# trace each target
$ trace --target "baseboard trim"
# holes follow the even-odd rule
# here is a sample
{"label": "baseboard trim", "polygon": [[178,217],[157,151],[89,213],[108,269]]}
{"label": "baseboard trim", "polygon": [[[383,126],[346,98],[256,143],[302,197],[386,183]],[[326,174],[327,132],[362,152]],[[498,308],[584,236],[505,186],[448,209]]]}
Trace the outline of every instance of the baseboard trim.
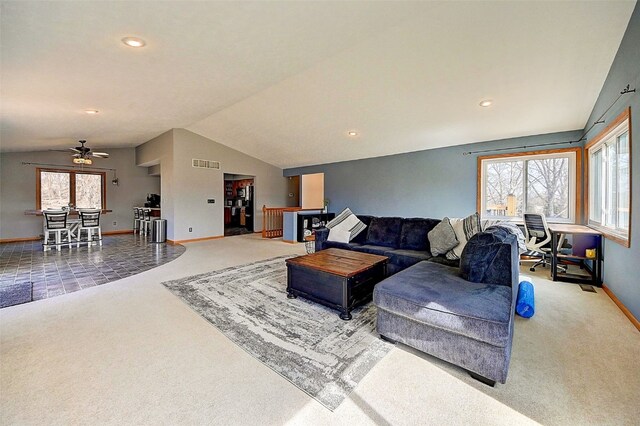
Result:
{"label": "baseboard trim", "polygon": [[113,235],[132,234],[133,232],[133,230],[118,230],[114,231],[108,231],[102,232],[102,235]]}
{"label": "baseboard trim", "polygon": [[224,234],[219,236],[215,236],[199,238],[183,240],[171,240],[167,239],[167,242],[172,245],[196,242],[212,240],[224,238]]}
{"label": "baseboard trim", "polygon": [[0,244],[3,243],[25,242],[32,241],[38,241],[42,239],[40,236],[36,236],[38,237],[15,238],[4,239],[0,239]]}
{"label": "baseboard trim", "polygon": [[610,298],[620,309],[640,332],[640,323],[629,310],[615,295],[603,282],[602,288],[605,292]]}

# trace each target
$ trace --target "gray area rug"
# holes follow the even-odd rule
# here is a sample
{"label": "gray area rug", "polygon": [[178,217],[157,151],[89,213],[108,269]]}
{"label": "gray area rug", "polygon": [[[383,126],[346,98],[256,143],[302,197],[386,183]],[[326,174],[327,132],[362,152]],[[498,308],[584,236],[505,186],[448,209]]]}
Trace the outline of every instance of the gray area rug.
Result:
{"label": "gray area rug", "polygon": [[32,284],[29,280],[24,282],[20,282],[9,285],[0,285],[0,308],[26,303],[32,301]]}
{"label": "gray area rug", "polygon": [[221,270],[162,283],[171,291],[243,349],[291,382],[330,410],[336,409],[374,365],[390,351],[391,346],[380,340],[375,333],[375,307],[370,303],[351,312],[354,318],[350,321],[339,320],[338,312],[301,298],[286,299],[286,275],[285,256],[245,265]]}

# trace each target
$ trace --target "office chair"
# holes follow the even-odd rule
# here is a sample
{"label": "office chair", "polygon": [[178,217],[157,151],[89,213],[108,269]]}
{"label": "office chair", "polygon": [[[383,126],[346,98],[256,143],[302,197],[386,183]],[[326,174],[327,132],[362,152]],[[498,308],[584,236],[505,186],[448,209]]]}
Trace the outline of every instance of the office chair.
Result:
{"label": "office chair", "polygon": [[[529,254],[537,255],[541,257],[530,269],[534,273],[537,266],[546,267],[550,263],[551,252],[552,252],[550,244],[551,240],[551,234],[544,215],[540,214],[524,213],[525,235],[525,244]],[[567,268],[565,265],[557,265],[558,269],[562,272],[566,272]]]}

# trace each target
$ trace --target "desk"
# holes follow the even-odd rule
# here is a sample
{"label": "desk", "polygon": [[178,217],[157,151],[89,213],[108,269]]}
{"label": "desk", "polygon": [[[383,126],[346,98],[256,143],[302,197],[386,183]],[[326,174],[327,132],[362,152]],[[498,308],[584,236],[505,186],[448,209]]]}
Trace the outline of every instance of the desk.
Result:
{"label": "desk", "polygon": [[[598,231],[583,225],[563,224],[548,224],[551,235],[551,277],[553,281],[563,281],[581,283],[590,283],[596,286],[601,286],[602,282],[602,263],[603,259],[602,252],[602,233]],[[594,236],[595,244],[590,247],[596,249],[596,254],[595,258],[586,257],[584,253],[573,254],[567,255],[558,253],[558,246],[566,234]],[[589,271],[591,276],[591,280],[585,280],[584,278],[569,274],[559,276],[557,269],[558,259],[565,259],[578,260],[581,266]],[[592,261],[594,265],[590,268],[586,263],[587,260]]]}

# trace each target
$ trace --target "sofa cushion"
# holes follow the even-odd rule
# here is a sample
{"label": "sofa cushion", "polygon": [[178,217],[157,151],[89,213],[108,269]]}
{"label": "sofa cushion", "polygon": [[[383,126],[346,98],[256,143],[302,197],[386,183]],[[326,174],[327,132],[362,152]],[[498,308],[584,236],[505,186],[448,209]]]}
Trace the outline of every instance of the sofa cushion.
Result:
{"label": "sofa cushion", "polygon": [[512,290],[504,286],[473,283],[465,280],[459,276],[456,269],[431,262],[421,262],[378,283],[374,290],[374,303],[378,308],[407,318],[499,347],[508,346],[510,339],[510,323],[512,316]]}
{"label": "sofa cushion", "polygon": [[396,248],[399,247],[400,235],[402,222],[402,218],[396,217],[380,217],[372,219],[368,229],[366,243],[368,245],[383,246]]}
{"label": "sofa cushion", "polygon": [[391,263],[387,263],[386,270],[386,277],[388,277],[397,273],[401,271],[406,268],[401,268],[399,265]]}
{"label": "sofa cushion", "polygon": [[[365,244],[367,237],[368,232],[365,230],[357,235],[351,242],[361,244]],[[369,227],[371,222],[374,217],[375,216],[363,215],[356,215],[360,221],[366,225],[366,227]]]}
{"label": "sofa cushion", "polygon": [[401,249],[425,251],[430,251],[430,246],[428,238],[428,233],[441,221],[436,219],[410,218],[402,220],[401,235],[399,248]]}
{"label": "sofa cushion", "polygon": [[441,254],[446,254],[451,249],[457,245],[458,241],[456,237],[455,232],[450,222],[449,218],[445,217],[442,221],[435,226],[428,234],[428,237],[430,245],[430,250],[433,256],[437,256]]}
{"label": "sofa cushion", "polygon": [[444,255],[440,255],[438,256],[434,256],[428,259],[429,262],[440,264],[447,266],[454,267],[459,267],[460,263],[460,259],[447,259]]}
{"label": "sofa cushion", "polygon": [[326,241],[323,245],[323,249],[334,248],[342,249],[347,250],[353,250],[354,246],[359,246],[359,244],[355,243],[344,243],[332,241]]}
{"label": "sofa cushion", "polygon": [[426,260],[432,257],[429,251],[407,250],[398,249],[385,252],[385,255],[389,257],[389,263],[397,265],[402,269],[407,268],[421,261]]}
{"label": "sofa cushion", "polygon": [[354,245],[353,247],[352,245],[352,250],[366,253],[380,255],[384,256],[386,254],[385,253],[389,251],[389,247],[384,246],[368,245]]}

